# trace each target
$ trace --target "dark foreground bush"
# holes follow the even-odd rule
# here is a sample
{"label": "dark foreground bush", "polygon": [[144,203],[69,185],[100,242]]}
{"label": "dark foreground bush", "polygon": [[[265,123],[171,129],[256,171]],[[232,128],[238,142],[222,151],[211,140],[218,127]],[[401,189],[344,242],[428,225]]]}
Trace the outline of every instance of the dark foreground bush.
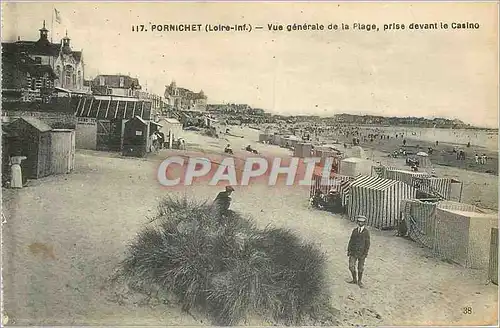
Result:
{"label": "dark foreground bush", "polygon": [[145,292],[156,290],[174,294],[182,305],[183,310],[188,311],[194,307],[206,313],[216,325],[236,325],[249,314],[257,314],[268,320],[287,325],[299,325],[312,322],[328,308],[329,300],[328,288],[325,284],[325,259],[323,254],[310,244],[305,244],[291,232],[283,229],[270,228],[258,230],[251,221],[232,211],[225,217],[221,217],[206,203],[198,203],[184,199],[165,199],[159,204],[158,213],[149,226],[139,233],[129,247],[127,256],[122,263],[120,273],[132,288]]}

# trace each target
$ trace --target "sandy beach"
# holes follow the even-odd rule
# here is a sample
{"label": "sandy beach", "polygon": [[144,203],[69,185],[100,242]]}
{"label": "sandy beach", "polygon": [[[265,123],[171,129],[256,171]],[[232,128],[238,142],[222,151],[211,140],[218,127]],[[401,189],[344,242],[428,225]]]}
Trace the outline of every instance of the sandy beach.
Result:
{"label": "sandy beach", "polygon": [[[124,286],[113,286],[108,280],[123,257],[126,245],[145,224],[162,197],[175,194],[211,200],[221,188],[203,185],[171,189],[161,187],[156,179],[156,171],[160,162],[168,156],[180,152],[164,150],[145,159],[123,158],[117,154],[91,151],[77,151],[75,173],[30,181],[29,186],[20,190],[3,189],[3,210],[7,222],[3,227],[4,303],[12,325],[209,325],[204,316],[183,314],[173,301],[145,300],[143,296],[132,293]],[[346,249],[353,223],[338,216],[310,209],[308,205],[308,187],[271,187],[255,184],[247,187],[238,187],[234,195],[233,209],[252,216],[261,228],[269,224],[292,229],[304,239],[317,244],[328,256],[328,275],[332,290],[332,305],[336,310],[338,325],[493,325],[497,323],[498,286],[487,283],[487,273],[482,270],[470,270],[433,258],[430,251],[410,241],[394,236],[394,232],[372,230],[372,249],[366,264],[365,290],[346,283],[348,276]],[[457,168],[439,167],[438,174],[464,178],[464,203],[497,204],[497,178],[490,174],[471,172]],[[227,137],[237,156],[244,153],[241,148],[249,143],[262,153],[277,156],[291,155],[287,149],[255,143],[258,130],[242,129],[240,134],[246,138]],[[220,153],[227,142],[223,139],[213,139],[186,131],[187,149]],[[463,307],[473,307],[473,314],[463,314]],[[262,325],[268,324],[255,319],[245,324]],[[380,159],[385,159],[384,153],[373,153]]]}

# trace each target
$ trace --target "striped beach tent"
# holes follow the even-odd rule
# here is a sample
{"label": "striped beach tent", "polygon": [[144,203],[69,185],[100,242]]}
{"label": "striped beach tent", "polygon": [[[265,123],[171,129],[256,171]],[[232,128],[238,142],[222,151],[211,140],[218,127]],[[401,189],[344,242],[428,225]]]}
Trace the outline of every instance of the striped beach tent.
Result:
{"label": "striped beach tent", "polygon": [[350,178],[352,179],[346,179],[342,181],[341,181],[340,185],[339,190],[342,200],[342,206],[346,206],[348,204],[349,200],[349,195],[350,185],[354,178]]}
{"label": "striped beach tent", "polygon": [[401,202],[404,199],[413,199],[416,195],[416,189],[400,181],[389,179],[380,178],[375,176],[360,176],[350,183],[349,191],[348,212],[349,218],[354,222],[356,215],[363,215],[367,217],[367,224],[379,229],[388,229],[396,227],[397,221],[399,217]]}
{"label": "striped beach tent", "polygon": [[427,178],[431,177],[431,175],[427,173],[423,172],[416,172],[397,169],[389,168],[385,169],[385,174],[384,178],[400,181],[406,183],[412,186],[414,182],[414,178]]}
{"label": "striped beach tent", "polygon": [[[387,168],[384,173],[385,178],[391,179],[403,182],[415,188],[420,191],[431,195],[435,195],[447,200],[454,198],[452,187],[453,179],[433,177],[430,174],[396,169],[391,168]],[[456,181],[460,184],[462,182]]]}
{"label": "striped beach tent", "polygon": [[339,175],[337,174],[331,173],[330,177],[322,177],[321,173],[318,174],[314,173],[312,179],[312,183],[310,191],[310,197],[313,197],[317,190],[321,190],[325,194],[329,192],[332,188],[337,190],[341,195],[347,190],[350,183],[354,178],[352,177]]}

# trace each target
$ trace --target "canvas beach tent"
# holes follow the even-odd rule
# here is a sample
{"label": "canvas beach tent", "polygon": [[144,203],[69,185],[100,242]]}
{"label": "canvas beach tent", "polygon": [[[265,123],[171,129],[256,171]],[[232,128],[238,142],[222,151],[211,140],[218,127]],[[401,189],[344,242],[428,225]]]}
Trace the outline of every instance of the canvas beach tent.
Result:
{"label": "canvas beach tent", "polygon": [[401,203],[402,199],[414,199],[416,195],[416,189],[402,182],[394,180],[381,178],[374,176],[360,176],[350,183],[349,190],[348,213],[349,218],[354,221],[357,215],[364,215],[367,219],[367,225],[380,229],[390,229],[396,227],[399,216]]}

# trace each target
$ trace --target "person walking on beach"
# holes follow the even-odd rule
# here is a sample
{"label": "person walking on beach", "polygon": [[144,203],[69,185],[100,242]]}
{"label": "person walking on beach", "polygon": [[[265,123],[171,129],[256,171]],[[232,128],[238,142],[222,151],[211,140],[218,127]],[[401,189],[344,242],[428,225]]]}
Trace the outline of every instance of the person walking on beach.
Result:
{"label": "person walking on beach", "polygon": [[485,165],[486,164],[486,160],[487,160],[486,154],[483,153],[481,157],[481,164]]}
{"label": "person walking on beach", "polygon": [[475,154],[475,163],[478,164],[479,164],[479,158],[478,154]]}
{"label": "person walking on beach", "polygon": [[[361,215],[357,216],[357,222],[358,226],[352,232],[348,245],[348,250],[347,254],[349,258],[349,269],[352,276],[352,280],[347,283],[356,284],[361,288],[363,288],[362,278],[363,276],[364,266],[366,257],[367,257],[370,246],[370,235],[368,231],[365,226],[366,222],[366,217]],[[357,265],[357,273],[356,270],[356,263]]]}

